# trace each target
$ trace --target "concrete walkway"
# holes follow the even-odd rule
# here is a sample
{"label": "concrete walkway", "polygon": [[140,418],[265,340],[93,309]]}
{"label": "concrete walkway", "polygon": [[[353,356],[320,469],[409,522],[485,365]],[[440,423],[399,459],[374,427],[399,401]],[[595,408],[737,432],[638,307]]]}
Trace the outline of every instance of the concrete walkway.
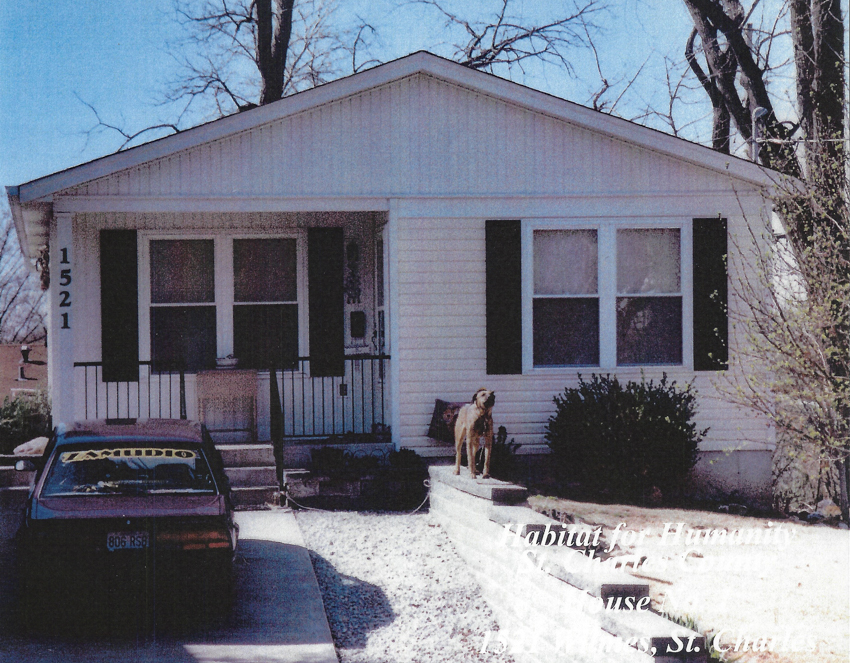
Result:
{"label": "concrete walkway", "polygon": [[[83,663],[112,660],[159,663],[338,663],[320,592],[309,555],[293,514],[285,509],[269,511],[238,512],[236,516],[240,527],[239,550],[235,567],[236,596],[232,612],[227,621],[216,628],[185,635],[165,635],[136,640],[132,638],[98,640],[98,639],[33,638],[17,634],[6,619],[0,620],[0,660]],[[2,595],[0,613],[9,616],[8,595]]]}

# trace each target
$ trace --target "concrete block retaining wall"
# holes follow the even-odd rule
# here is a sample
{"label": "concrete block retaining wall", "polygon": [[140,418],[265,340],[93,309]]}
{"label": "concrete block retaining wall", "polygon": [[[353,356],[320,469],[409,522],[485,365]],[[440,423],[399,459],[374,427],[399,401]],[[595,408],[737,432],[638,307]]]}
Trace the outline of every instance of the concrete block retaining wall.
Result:
{"label": "concrete block retaining wall", "polygon": [[[705,639],[698,633],[668,621],[650,609],[648,585],[608,564],[602,564],[592,555],[564,546],[527,545],[524,540],[533,530],[539,532],[538,541],[547,532],[570,531],[557,522],[524,506],[510,506],[526,499],[524,488],[492,479],[472,480],[465,472],[455,477],[452,467],[431,466],[431,514],[441,524],[478,582],[502,629],[486,637],[481,646],[491,653],[508,652],[518,661],[533,663],[703,663],[707,660]],[[591,532],[581,538],[588,544]],[[505,525],[514,525],[509,533]]]}

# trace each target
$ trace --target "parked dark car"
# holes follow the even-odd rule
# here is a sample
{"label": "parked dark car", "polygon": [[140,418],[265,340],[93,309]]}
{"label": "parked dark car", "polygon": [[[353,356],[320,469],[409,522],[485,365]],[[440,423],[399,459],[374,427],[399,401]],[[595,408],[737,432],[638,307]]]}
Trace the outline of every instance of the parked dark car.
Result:
{"label": "parked dark car", "polygon": [[[55,430],[40,461],[35,463],[37,472],[18,539],[25,623],[30,627],[43,626],[60,617],[100,620],[108,634],[115,619],[129,616],[146,625],[200,611],[221,614],[228,610],[238,529],[233,519],[229,486],[220,455],[206,430],[199,423],[180,420],[100,420],[61,425]],[[19,469],[33,469],[30,461],[18,461]]]}

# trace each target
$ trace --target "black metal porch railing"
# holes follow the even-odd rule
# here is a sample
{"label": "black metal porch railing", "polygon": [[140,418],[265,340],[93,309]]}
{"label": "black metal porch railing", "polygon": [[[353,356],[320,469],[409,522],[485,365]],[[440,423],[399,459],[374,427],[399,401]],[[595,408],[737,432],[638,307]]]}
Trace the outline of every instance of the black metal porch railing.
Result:
{"label": "black metal porch railing", "polygon": [[[282,437],[324,437],[352,432],[357,433],[381,432],[387,427],[388,367],[389,355],[358,354],[345,356],[344,376],[310,377],[310,358],[298,358],[297,369],[270,370],[270,431],[272,440],[278,434]],[[280,418],[278,421],[274,409],[276,384],[279,388]]]}
{"label": "black metal porch railing", "polygon": [[186,381],[186,371],[152,371],[152,361],[139,361],[139,381],[103,381],[102,376],[102,362],[74,362],[76,391],[79,414],[79,396],[83,398],[83,419],[121,418],[187,418]]}
{"label": "black metal porch railing", "polygon": [[[263,430],[268,427],[270,440],[285,437],[325,437],[342,434],[384,432],[388,427],[388,400],[389,354],[360,354],[345,356],[343,376],[314,377],[310,375],[310,358],[298,358],[296,367],[261,371],[258,376],[259,388],[268,379],[268,386],[258,403],[258,417]],[[139,361],[139,380],[132,382],[104,382],[102,378],[102,362],[74,362],[77,400],[77,417],[85,419],[114,418],[198,418],[194,375],[186,371],[154,371],[150,361]]]}

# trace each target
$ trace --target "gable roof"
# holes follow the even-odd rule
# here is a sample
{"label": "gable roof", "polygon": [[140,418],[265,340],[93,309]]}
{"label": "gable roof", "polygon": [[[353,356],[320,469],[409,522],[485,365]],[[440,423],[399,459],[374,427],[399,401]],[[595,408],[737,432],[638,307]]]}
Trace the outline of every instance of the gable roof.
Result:
{"label": "gable roof", "polygon": [[128,169],[255,128],[418,74],[424,74],[454,85],[567,123],[580,128],[757,185],[771,185],[771,171],[758,165],[617,117],[611,116],[481,71],[474,70],[429,53],[421,51],[377,67],[282,99],[276,102],[232,115],[120,152],[113,154],[13,187],[6,188],[21,243],[27,253],[27,231],[43,232],[45,215],[51,213],[50,206],[54,194]]}

